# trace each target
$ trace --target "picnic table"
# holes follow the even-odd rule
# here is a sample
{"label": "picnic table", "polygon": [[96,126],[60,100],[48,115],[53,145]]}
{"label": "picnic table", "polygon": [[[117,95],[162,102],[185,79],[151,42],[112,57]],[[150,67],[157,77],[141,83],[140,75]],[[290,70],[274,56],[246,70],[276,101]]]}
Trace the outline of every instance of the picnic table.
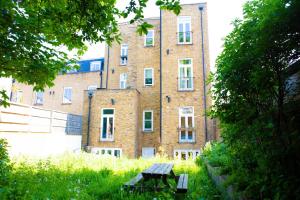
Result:
{"label": "picnic table", "polygon": [[158,191],[158,190],[162,189],[159,185],[160,180],[166,188],[170,188],[171,190],[171,185],[169,181],[173,180],[175,181],[177,185],[176,189],[176,193],[186,193],[188,188],[188,175],[186,174],[181,174],[177,177],[173,171],[173,168],[174,164],[170,163],[156,163],[151,166],[143,171],[135,177],[126,183],[124,184],[125,188],[134,189],[144,189],[146,188],[143,183],[148,182],[150,181],[148,180],[153,180],[154,184],[150,187],[146,187],[149,189]]}

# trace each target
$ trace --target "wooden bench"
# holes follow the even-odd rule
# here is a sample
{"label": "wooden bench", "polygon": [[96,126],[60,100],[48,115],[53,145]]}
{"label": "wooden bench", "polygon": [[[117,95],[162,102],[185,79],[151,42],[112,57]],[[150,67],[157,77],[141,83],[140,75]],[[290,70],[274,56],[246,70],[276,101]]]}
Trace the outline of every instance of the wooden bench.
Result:
{"label": "wooden bench", "polygon": [[176,193],[186,193],[188,188],[188,174],[180,174],[177,185],[177,189]]}
{"label": "wooden bench", "polygon": [[133,178],[129,181],[124,184],[124,187],[128,189],[134,189],[136,184],[143,179],[143,177],[141,173],[140,173],[135,177]]}

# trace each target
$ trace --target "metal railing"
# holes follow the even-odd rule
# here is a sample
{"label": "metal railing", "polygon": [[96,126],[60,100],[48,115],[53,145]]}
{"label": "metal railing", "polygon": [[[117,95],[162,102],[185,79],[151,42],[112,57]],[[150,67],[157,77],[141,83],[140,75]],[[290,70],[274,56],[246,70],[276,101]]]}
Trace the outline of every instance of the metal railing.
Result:
{"label": "metal railing", "polygon": [[191,31],[188,31],[184,32],[179,32],[175,33],[177,34],[177,43],[180,44],[192,44],[192,38],[193,32]]}
{"label": "metal railing", "polygon": [[194,90],[194,77],[177,77],[178,81],[178,91],[190,91]]}

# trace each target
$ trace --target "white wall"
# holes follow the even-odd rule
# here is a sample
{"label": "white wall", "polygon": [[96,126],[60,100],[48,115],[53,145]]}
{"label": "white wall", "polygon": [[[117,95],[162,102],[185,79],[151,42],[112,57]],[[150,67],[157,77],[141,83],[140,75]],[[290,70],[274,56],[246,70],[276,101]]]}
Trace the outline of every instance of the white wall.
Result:
{"label": "white wall", "polygon": [[6,91],[6,95],[9,97],[10,97],[12,85],[12,78],[0,78],[0,91],[4,90]]}
{"label": "white wall", "polygon": [[5,138],[8,142],[9,146],[8,150],[10,155],[14,156],[19,155],[45,156],[61,154],[68,152],[80,151],[81,147],[81,136],[75,135],[56,134],[48,133],[15,133],[0,133],[0,138]]}
{"label": "white wall", "polygon": [[[70,135],[66,133],[67,126],[70,128],[67,124],[67,121],[70,120],[70,114],[62,112],[43,109],[22,104],[12,103],[9,108],[0,107],[0,138],[7,139],[9,147],[8,150],[11,155],[18,155],[20,154],[38,156],[46,156],[64,153],[68,151],[70,152],[79,151],[81,148],[82,135],[79,134],[75,135]],[[72,125],[71,128],[76,126]]]}

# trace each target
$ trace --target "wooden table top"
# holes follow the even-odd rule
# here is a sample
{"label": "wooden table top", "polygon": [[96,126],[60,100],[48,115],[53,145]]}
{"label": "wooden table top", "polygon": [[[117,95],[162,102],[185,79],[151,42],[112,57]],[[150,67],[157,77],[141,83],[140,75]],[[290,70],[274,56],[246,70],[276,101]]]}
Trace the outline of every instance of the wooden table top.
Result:
{"label": "wooden table top", "polygon": [[170,174],[171,171],[174,165],[175,164],[169,163],[156,163],[154,164],[150,167],[142,172],[143,175],[149,175],[147,176],[156,175],[166,175]]}

